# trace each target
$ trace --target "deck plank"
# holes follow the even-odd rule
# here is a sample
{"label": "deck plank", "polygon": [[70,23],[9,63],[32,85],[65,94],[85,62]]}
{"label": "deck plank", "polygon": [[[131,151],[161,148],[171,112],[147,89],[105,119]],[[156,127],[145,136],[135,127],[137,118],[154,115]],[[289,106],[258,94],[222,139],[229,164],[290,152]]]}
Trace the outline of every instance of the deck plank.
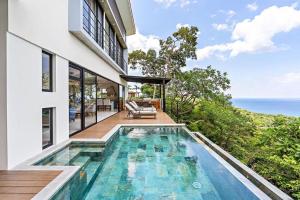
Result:
{"label": "deck plank", "polygon": [[17,180],[19,181],[0,181],[0,187],[13,187],[26,186],[30,187],[34,186],[32,187],[39,186],[44,186],[48,184],[49,183],[48,179],[47,181],[38,181],[34,180],[26,181],[21,181]]}
{"label": "deck plank", "polygon": [[39,192],[56,177],[62,172],[60,171],[45,171],[41,170],[37,171],[29,171],[23,170],[25,171],[4,170],[0,170],[0,200],[28,200],[30,199]]}
{"label": "deck plank", "polygon": [[3,200],[29,200],[33,198],[35,194],[0,194],[0,199]]}

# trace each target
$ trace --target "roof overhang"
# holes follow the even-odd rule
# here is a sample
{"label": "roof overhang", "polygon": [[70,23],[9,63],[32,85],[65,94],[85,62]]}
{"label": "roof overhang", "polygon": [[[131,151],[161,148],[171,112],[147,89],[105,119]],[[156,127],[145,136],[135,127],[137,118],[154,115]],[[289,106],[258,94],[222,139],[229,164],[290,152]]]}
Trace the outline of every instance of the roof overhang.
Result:
{"label": "roof overhang", "polygon": [[167,84],[171,79],[167,78],[157,77],[151,77],[137,76],[121,75],[120,76],[121,78],[129,82],[143,83],[156,84],[165,84],[163,83]]}
{"label": "roof overhang", "polygon": [[116,0],[116,3],[117,5],[121,16],[126,30],[126,34],[127,36],[132,35],[136,33],[136,29],[134,19],[132,10],[131,5],[131,1],[129,0]]}

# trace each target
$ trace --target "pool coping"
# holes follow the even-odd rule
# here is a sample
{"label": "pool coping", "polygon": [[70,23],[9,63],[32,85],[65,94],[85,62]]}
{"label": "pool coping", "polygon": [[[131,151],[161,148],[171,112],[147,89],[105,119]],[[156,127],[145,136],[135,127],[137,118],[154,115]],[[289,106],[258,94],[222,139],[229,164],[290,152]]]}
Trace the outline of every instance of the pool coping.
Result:
{"label": "pool coping", "polygon": [[[49,199],[73,177],[80,168],[79,166],[34,166],[35,163],[59,151],[73,142],[88,142],[104,144],[108,143],[113,138],[112,136],[122,127],[160,127],[164,126],[169,127],[181,127],[200,144],[215,158],[234,176],[260,199],[271,199],[270,197],[270,191],[280,198],[274,198],[277,199],[284,199],[291,200],[293,199],[249,168],[212,142],[200,133],[190,131],[185,124],[117,124],[100,139],[70,139],[50,147],[39,154],[16,166],[13,170],[60,170],[62,172],[37,194],[33,198],[33,200],[42,200]],[[261,188],[257,185],[257,181],[253,182],[252,180],[257,180],[266,187]],[[247,172],[245,176],[244,172]],[[272,199],[274,195],[271,195]]]}

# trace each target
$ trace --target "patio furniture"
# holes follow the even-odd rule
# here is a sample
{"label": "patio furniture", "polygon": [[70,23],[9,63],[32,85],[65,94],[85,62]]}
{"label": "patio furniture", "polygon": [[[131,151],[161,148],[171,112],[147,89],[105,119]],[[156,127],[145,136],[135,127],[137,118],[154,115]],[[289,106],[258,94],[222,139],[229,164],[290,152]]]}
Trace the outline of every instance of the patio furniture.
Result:
{"label": "patio furniture", "polygon": [[127,103],[126,102],[125,107],[126,107],[128,111],[128,115],[126,116],[130,117],[132,114],[133,118],[141,118],[143,116],[153,116],[156,120],[156,116],[157,112],[155,111],[147,110],[149,111],[143,110],[137,111]]}
{"label": "patio furniture", "polygon": [[129,104],[137,111],[156,111],[156,108],[152,107],[146,107],[138,106],[138,104],[134,101],[129,102]]}

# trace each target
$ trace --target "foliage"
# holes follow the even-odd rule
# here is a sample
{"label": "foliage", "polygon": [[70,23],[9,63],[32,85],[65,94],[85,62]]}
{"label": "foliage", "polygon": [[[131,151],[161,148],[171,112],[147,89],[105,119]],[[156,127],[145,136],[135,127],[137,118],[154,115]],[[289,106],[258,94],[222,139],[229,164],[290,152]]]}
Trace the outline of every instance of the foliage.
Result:
{"label": "foliage", "polygon": [[211,101],[201,101],[190,116],[189,128],[195,131],[200,131],[217,144],[229,152],[265,178],[296,199],[300,199],[300,119],[291,117],[258,114],[234,108],[229,104],[224,105]]}
{"label": "foliage", "polygon": [[225,102],[231,97],[225,94],[225,91],[230,88],[230,81],[228,78],[226,73],[222,73],[218,70],[214,69],[210,66],[206,68],[195,68],[189,71],[183,72],[176,77],[172,82],[169,87],[168,93],[168,97],[171,102],[179,102],[179,115],[190,113],[193,109],[199,100],[205,99],[206,100],[212,100],[212,99],[220,101]]}
{"label": "foliage", "polygon": [[[233,151],[239,152],[246,143],[246,140],[252,136],[255,131],[255,127],[252,122],[250,118],[241,114],[240,111],[231,106],[229,103],[225,104],[222,104],[216,101],[203,100],[199,104],[194,110],[192,114],[189,117],[190,123],[188,123],[189,128],[195,131],[199,131],[205,133],[212,140],[218,144],[223,148]],[[240,154],[237,158],[242,158]]]}
{"label": "foliage", "polygon": [[186,67],[186,59],[196,59],[196,51],[198,28],[193,26],[192,26],[190,27],[182,27],[175,32],[165,40],[160,40],[160,49],[158,53],[155,50],[151,49],[146,52],[140,50],[136,50],[129,54],[128,62],[133,70],[138,68],[142,71],[143,75],[149,76],[168,77],[175,77],[176,74],[181,72],[181,68]]}
{"label": "foliage", "polygon": [[160,98],[160,91],[156,92],[154,97],[153,96],[155,88],[153,85],[149,84],[143,84],[141,87],[141,91],[143,95],[143,97],[149,98]]}
{"label": "foliage", "polygon": [[[128,59],[129,64],[131,69],[140,69],[143,75],[152,77],[175,78],[182,73],[181,69],[186,66],[187,59],[196,59],[196,51],[198,28],[193,26],[192,26],[190,27],[182,27],[180,28],[165,40],[160,39],[160,49],[157,53],[154,49],[150,49],[146,52],[140,50],[136,50],[130,53]],[[153,95],[154,99],[156,95],[156,86],[154,86]]]}

